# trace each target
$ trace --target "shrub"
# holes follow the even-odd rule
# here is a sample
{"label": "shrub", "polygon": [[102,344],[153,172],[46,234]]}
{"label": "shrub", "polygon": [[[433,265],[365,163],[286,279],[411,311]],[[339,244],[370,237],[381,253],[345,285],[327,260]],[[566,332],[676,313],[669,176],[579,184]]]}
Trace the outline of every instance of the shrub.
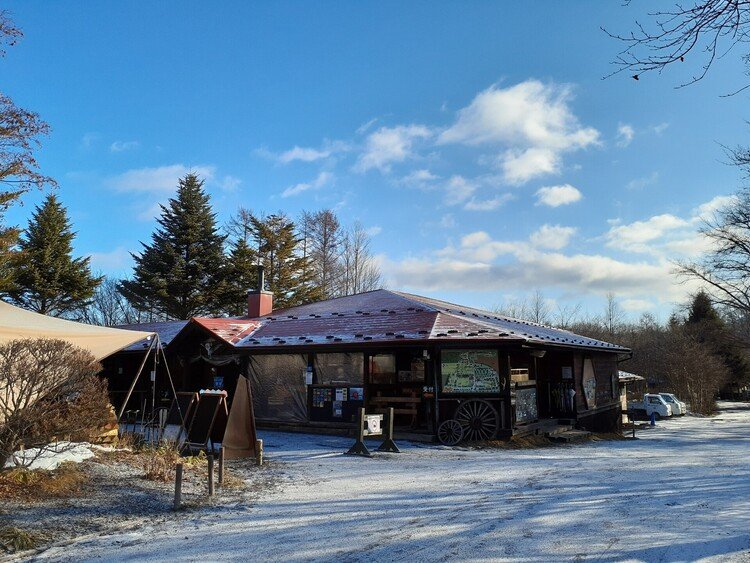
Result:
{"label": "shrub", "polygon": [[23,551],[35,548],[42,539],[37,534],[25,531],[16,527],[8,526],[0,529],[0,545],[8,552],[13,553],[19,551]]}
{"label": "shrub", "polygon": [[15,340],[0,346],[0,454],[0,468],[4,467],[5,463],[12,453],[23,447],[44,449],[53,439],[87,440],[91,432],[107,422],[109,411],[106,384],[97,377],[100,367],[89,353],[63,341],[43,339]]}

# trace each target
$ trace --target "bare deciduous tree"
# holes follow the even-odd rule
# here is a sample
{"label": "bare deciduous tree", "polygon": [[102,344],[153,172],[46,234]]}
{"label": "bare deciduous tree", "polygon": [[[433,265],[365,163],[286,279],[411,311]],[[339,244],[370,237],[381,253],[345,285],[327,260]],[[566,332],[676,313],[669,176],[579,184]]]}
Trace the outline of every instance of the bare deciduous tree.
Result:
{"label": "bare deciduous tree", "polygon": [[383,284],[381,271],[370,249],[370,236],[360,223],[356,222],[343,238],[340,262],[342,271],[338,294],[343,295],[349,295],[382,288]]}
{"label": "bare deciduous tree", "polygon": [[125,324],[137,323],[146,318],[144,313],[133,308],[118,288],[119,281],[111,278],[105,278],[98,287],[87,306],[83,308],[73,316],[76,320],[90,324],[105,326],[113,326]]}
{"label": "bare deciduous tree", "polygon": [[106,386],[97,376],[100,366],[89,353],[62,341],[42,339],[28,339],[8,342],[0,347],[0,465],[0,469],[4,466],[7,459],[22,446],[28,448],[40,448],[40,454],[54,438],[78,440],[86,439],[91,431],[107,422],[109,410]]}
{"label": "bare deciduous tree", "polygon": [[710,290],[713,303],[750,314],[750,190],[742,190],[732,202],[715,212],[714,216],[705,220],[701,232],[711,242],[711,250],[698,261],[679,263],[677,271],[682,277],[701,280]]}
{"label": "bare deciduous tree", "polygon": [[[702,54],[698,72],[693,73],[690,79],[679,86],[684,86],[703,79],[716,58],[722,56],[739,44],[750,42],[750,0],[698,0],[687,4],[675,4],[672,9],[655,11],[650,14],[653,21],[645,24],[635,22],[636,29],[627,34],[605,32],[624,43],[625,47],[617,56],[614,63],[618,68],[613,74],[624,72],[633,72],[632,77],[637,80],[641,74],[652,71],[661,72],[669,66],[685,60],[695,54]],[[746,63],[750,63],[749,55],[743,54]]]}
{"label": "bare deciduous tree", "polygon": [[322,298],[329,298],[336,295],[341,285],[341,278],[343,274],[341,264],[344,236],[339,220],[333,210],[327,209],[312,213],[303,212],[298,223],[303,254],[310,259],[310,265],[313,273],[312,278],[322,293]]}

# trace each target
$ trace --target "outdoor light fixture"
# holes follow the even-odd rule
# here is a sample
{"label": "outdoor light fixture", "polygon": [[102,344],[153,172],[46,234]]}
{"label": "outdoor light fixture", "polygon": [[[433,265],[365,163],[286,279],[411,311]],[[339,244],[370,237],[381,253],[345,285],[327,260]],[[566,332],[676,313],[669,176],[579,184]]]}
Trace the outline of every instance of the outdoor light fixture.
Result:
{"label": "outdoor light fixture", "polygon": [[542,358],[546,355],[546,350],[531,350],[530,353],[531,356],[537,358]]}

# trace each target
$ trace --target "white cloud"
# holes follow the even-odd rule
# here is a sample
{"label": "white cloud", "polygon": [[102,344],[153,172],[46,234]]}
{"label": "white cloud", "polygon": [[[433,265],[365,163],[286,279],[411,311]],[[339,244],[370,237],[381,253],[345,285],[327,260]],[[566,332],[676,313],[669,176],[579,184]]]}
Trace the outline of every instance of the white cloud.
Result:
{"label": "white cloud", "polygon": [[544,205],[552,207],[557,207],[574,203],[582,199],[582,193],[576,188],[569,184],[550,186],[540,188],[535,194],[537,197],[537,201],[536,205]]}
{"label": "white cloud", "polygon": [[568,105],[574,96],[570,85],[546,84],[536,80],[528,80],[507,88],[493,86],[478,94],[470,104],[459,111],[455,123],[440,134],[438,143],[459,143],[472,146],[483,145],[495,145],[506,148],[499,156],[498,161],[509,183],[523,183],[535,177],[559,172],[562,153],[578,150],[599,143],[599,132],[591,127],[582,127]]}
{"label": "white cloud", "polygon": [[110,152],[116,153],[123,152],[136,149],[140,147],[140,143],[137,141],[114,141],[110,146]]}
{"label": "white cloud", "polygon": [[282,192],[281,197],[285,198],[298,195],[306,191],[318,189],[330,183],[334,177],[332,173],[323,171],[312,182],[306,183],[301,183],[288,187]]}
{"label": "white cloud", "polygon": [[394,127],[382,127],[368,136],[365,142],[365,148],[356,163],[354,169],[358,172],[365,172],[371,169],[377,169],[382,172],[389,172],[392,164],[402,162],[413,157],[413,146],[416,141],[430,137],[432,133],[427,127],[420,125],[402,125]]}
{"label": "white cloud", "polygon": [[[568,255],[557,252],[529,251],[527,247],[507,261],[499,263],[491,261],[493,255],[490,248],[485,259],[478,252],[456,257],[408,259],[398,262],[385,262],[384,270],[395,286],[421,291],[506,291],[516,289],[526,290],[530,287],[565,289],[581,294],[603,295],[612,290],[624,298],[642,299],[646,296],[665,302],[681,299],[695,288],[692,284],[680,284],[671,274],[670,263],[628,262],[620,261],[607,256],[582,254]],[[491,241],[484,245],[489,248]]]}
{"label": "white cloud", "polygon": [[661,135],[669,126],[670,124],[666,122],[663,122],[651,128],[656,135]]}
{"label": "white cloud", "polygon": [[285,165],[296,162],[310,163],[330,158],[337,154],[351,150],[350,145],[343,141],[333,141],[325,140],[320,148],[308,147],[301,147],[296,145],[292,148],[280,153],[273,152],[264,146],[255,150],[254,153],[263,158],[274,161],[278,164]]}
{"label": "white cloud", "polygon": [[724,196],[717,196],[705,203],[697,207],[694,211],[694,222],[700,222],[706,220],[710,220],[715,214],[717,212],[734,202],[738,198],[734,195],[728,195]]}
{"label": "white cloud", "polygon": [[442,216],[438,224],[442,228],[446,229],[450,229],[456,227],[457,223],[453,215],[449,213]]}
{"label": "white cloud", "polygon": [[420,187],[424,187],[430,183],[440,179],[440,177],[432,173],[426,169],[420,169],[411,172],[400,180],[400,183],[407,185]]}
{"label": "white cloud", "polygon": [[469,199],[473,195],[477,188],[477,184],[474,182],[459,175],[454,175],[446,182],[445,187],[446,194],[445,201],[447,205],[454,205],[462,203]]}
{"label": "white cloud", "polygon": [[192,173],[197,175],[208,183],[214,178],[215,167],[208,165],[188,166],[181,164],[174,164],[165,166],[149,168],[133,169],[105,181],[106,185],[120,192],[150,193],[159,195],[175,193],[178,184],[178,180],[187,174]]}
{"label": "white cloud", "polygon": [[83,149],[88,150],[92,148],[96,144],[100,137],[99,133],[93,132],[87,132],[81,137],[80,145]]}
{"label": "white cloud", "polygon": [[286,164],[298,160],[304,162],[313,162],[327,157],[331,154],[330,150],[322,150],[313,148],[294,146],[293,148],[282,153],[278,157],[279,162]]}
{"label": "white cloud", "polygon": [[635,135],[635,130],[631,125],[625,124],[619,124],[617,131],[617,139],[616,143],[618,147],[624,148],[628,146],[632,141]]}
{"label": "white cloud", "polygon": [[573,227],[566,227],[558,225],[554,225],[544,224],[530,236],[530,241],[533,246],[540,248],[555,250],[559,250],[567,246],[570,240],[578,230]]}
{"label": "white cloud", "polygon": [[659,179],[659,173],[656,171],[649,175],[642,177],[634,179],[627,183],[626,189],[631,190],[641,190],[649,186],[653,185],[657,183]]}
{"label": "white cloud", "polygon": [[365,231],[367,235],[371,237],[379,235],[382,231],[382,227],[376,225],[369,228]]}
{"label": "white cloud", "polygon": [[547,148],[530,148],[523,150],[509,150],[499,157],[499,163],[506,181],[512,184],[523,184],[538,176],[557,173],[560,167],[561,157],[557,151]]}
{"label": "white cloud", "polygon": [[362,135],[372,128],[371,127],[378,121],[378,118],[372,118],[358,127],[356,130],[356,134],[361,135]]}
{"label": "white cloud", "polygon": [[495,210],[514,198],[511,194],[503,194],[490,199],[480,200],[473,198],[464,204],[464,209],[470,211],[490,211]]}
{"label": "white cloud", "polygon": [[663,238],[667,233],[688,226],[690,222],[670,214],[656,215],[644,221],[637,221],[627,224],[613,225],[606,234],[607,246],[630,252],[650,252],[651,248],[647,243]]}
{"label": "white cloud", "polygon": [[219,183],[221,189],[227,192],[235,192],[242,182],[239,178],[229,175],[225,175]]}

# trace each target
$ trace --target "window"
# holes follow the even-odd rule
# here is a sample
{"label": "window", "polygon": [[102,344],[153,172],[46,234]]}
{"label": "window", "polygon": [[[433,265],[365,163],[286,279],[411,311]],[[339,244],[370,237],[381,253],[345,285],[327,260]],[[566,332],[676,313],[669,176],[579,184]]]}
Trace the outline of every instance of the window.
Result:
{"label": "window", "polygon": [[370,383],[381,384],[390,384],[395,382],[396,376],[396,359],[394,354],[379,354],[370,356],[369,361],[369,373]]}
{"label": "window", "polygon": [[500,385],[498,354],[496,350],[442,350],[441,355],[442,390],[444,393],[479,394],[500,393]]}
{"label": "window", "polygon": [[359,385],[363,384],[364,356],[360,353],[324,353],[315,355],[314,364],[317,380],[317,384],[326,385],[354,384]]}

